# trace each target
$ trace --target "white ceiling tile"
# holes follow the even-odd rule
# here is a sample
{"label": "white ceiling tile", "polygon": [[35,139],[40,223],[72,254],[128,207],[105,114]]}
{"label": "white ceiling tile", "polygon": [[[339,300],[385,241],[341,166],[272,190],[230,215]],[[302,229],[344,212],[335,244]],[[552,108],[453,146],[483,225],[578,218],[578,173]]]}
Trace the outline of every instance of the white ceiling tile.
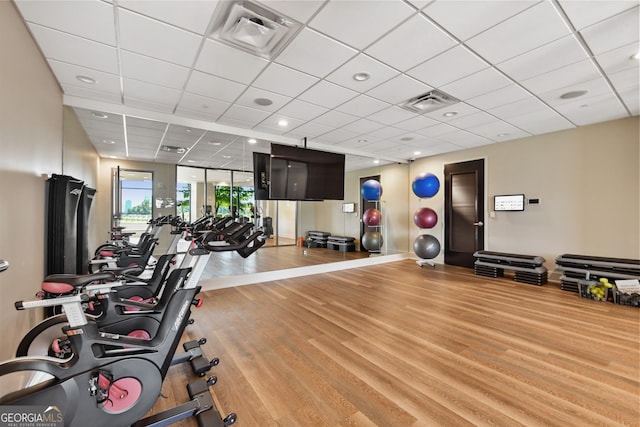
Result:
{"label": "white ceiling tile", "polygon": [[119,13],[120,45],[122,49],[127,50],[188,67],[192,66],[202,38],[194,34],[169,25],[119,8]]}
{"label": "white ceiling tile", "polygon": [[306,137],[313,138],[317,136],[329,132],[334,128],[327,126],[323,125],[313,122],[308,122],[288,132],[286,135],[294,137]]}
{"label": "white ceiling tile", "polygon": [[637,54],[640,49],[637,43],[632,43],[596,56],[596,60],[606,73],[614,73],[628,69],[640,67],[640,61],[631,57]]}
{"label": "white ceiling tile", "polygon": [[501,120],[495,120],[495,121],[466,129],[470,132],[495,141],[503,141],[526,137],[531,135],[529,133]]}
{"label": "white ceiling tile", "polygon": [[618,92],[634,88],[638,88],[640,81],[640,68],[632,68],[609,75],[610,80],[614,87]]}
{"label": "white ceiling tile", "polygon": [[595,79],[601,75],[590,59],[576,63],[572,64],[557,70],[537,76],[533,78],[522,81],[521,84],[526,88],[535,94],[539,94],[578,83]]}
{"label": "white ceiling tile", "polygon": [[357,138],[358,134],[357,132],[350,131],[340,128],[342,129],[336,129],[315,138],[318,141],[323,143],[334,144],[353,138]]}
{"label": "white ceiling tile", "polygon": [[604,1],[582,0],[559,0],[560,5],[567,15],[576,29],[579,30],[608,18],[619,13],[638,5],[637,0],[608,0]]}
{"label": "white ceiling tile", "polygon": [[411,76],[435,88],[454,81],[465,76],[472,74],[488,67],[488,64],[467,49],[463,45],[459,45],[407,71],[407,73]]}
{"label": "white ceiling tile", "polygon": [[449,36],[421,15],[416,15],[372,45],[364,52],[400,70],[405,71],[456,45],[457,41]]}
{"label": "white ceiling tile", "polygon": [[450,83],[441,87],[441,90],[461,100],[467,100],[483,94],[491,92],[511,85],[512,81],[493,68],[485,68],[485,69]]}
{"label": "white ceiling tile", "polygon": [[241,83],[251,83],[269,63],[266,59],[252,55],[213,40],[208,39],[205,43],[196,63],[195,68],[201,71]]}
{"label": "white ceiling tile", "polygon": [[287,116],[292,117],[303,120],[310,120],[323,114],[328,111],[326,108],[320,106],[296,99],[292,101],[279,110],[278,109],[278,113]]}
{"label": "white ceiling tile", "polygon": [[123,80],[125,95],[125,100],[128,98],[134,98],[153,102],[166,105],[175,106],[179,99],[181,92],[177,90],[152,84],[138,80],[126,78]]}
{"label": "white ceiling tile", "polygon": [[385,125],[375,121],[365,119],[360,119],[349,124],[344,126],[342,129],[358,133],[359,134],[363,134],[371,132],[380,128]]}
{"label": "white ceiling tile", "polygon": [[[284,134],[297,127],[303,125],[306,121],[278,113],[277,113],[266,119],[254,128],[254,130],[267,132],[280,135]],[[283,126],[279,125],[280,120],[286,120],[288,126]]]}
{"label": "white ceiling tile", "polygon": [[434,88],[416,80],[406,75],[402,74],[366,92],[366,94],[373,97],[391,104],[396,104],[425,93],[433,89]]}
{"label": "white ceiling tile", "polygon": [[61,86],[63,90],[66,95],[72,96],[80,98],[92,99],[100,101],[105,102],[116,104],[121,104],[121,96],[119,93],[111,92],[105,92],[83,87],[71,85],[63,84]]}
{"label": "white ceiling tile", "polygon": [[146,81],[146,82],[177,89],[182,89],[186,83],[190,70],[189,68],[130,52],[121,51],[121,63],[122,75],[129,78]]}
{"label": "white ceiling tile", "polygon": [[333,128],[341,127],[349,123],[356,121],[358,117],[335,110],[331,110],[320,116],[314,119],[313,122],[319,124]]}
{"label": "white ceiling tile", "polygon": [[[498,63],[567,35],[570,31],[550,2],[545,1],[538,4],[478,35],[465,42],[480,55],[494,63]],[[543,21],[544,25],[540,25]]]}
{"label": "white ceiling tile", "polygon": [[165,0],[159,1],[137,0],[118,0],[118,6],[122,8],[128,9],[175,26],[204,35],[212,15],[219,1],[203,0],[194,1],[188,0]]}
{"label": "white ceiling tile", "polygon": [[587,59],[588,57],[577,40],[574,35],[569,35],[501,63],[497,67],[511,77],[517,80],[523,80],[558,69],[564,66]]}
{"label": "white ceiling tile", "polygon": [[589,81],[567,86],[540,94],[539,98],[550,105],[555,106],[575,102],[578,98],[566,99],[561,98],[561,95],[568,92],[584,90],[588,92],[580,98],[585,99],[589,97],[610,93],[610,89],[609,86],[603,78],[598,78]]}
{"label": "white ceiling tile", "polygon": [[360,95],[337,107],[336,110],[361,117],[365,117],[388,107],[389,107],[389,104],[370,97],[365,95]]}
{"label": "white ceiling tile", "polygon": [[231,104],[227,102],[190,93],[184,93],[182,96],[178,105],[178,109],[196,111],[207,116],[211,120],[215,121]]}
{"label": "white ceiling tile", "polygon": [[495,142],[482,136],[477,135],[463,130],[456,129],[455,131],[445,134],[439,136],[438,138],[439,140],[467,148],[481,146],[490,144]]}
{"label": "white ceiling tile", "polygon": [[358,93],[334,84],[323,80],[306,91],[299,96],[299,99],[319,105],[328,108],[333,108],[357,96]]}
{"label": "white ceiling tile", "polygon": [[[431,118],[440,122],[448,122],[455,119],[469,115],[477,113],[479,111],[476,108],[463,102],[459,102],[437,110],[424,114],[424,116]],[[446,113],[456,113],[455,115],[449,116],[445,116]]]}
{"label": "white ceiling tile", "polygon": [[[332,73],[325,77],[325,79],[332,82],[356,91],[364,92],[398,75],[399,72],[363,54],[360,54],[350,60]],[[354,74],[365,72],[370,74],[369,79],[364,81],[355,80]]]}
{"label": "white ceiling tile", "polygon": [[[247,107],[269,112],[273,112],[276,111],[291,101],[291,98],[253,87],[249,87],[236,101],[235,105],[241,105]],[[256,99],[270,100],[272,103],[269,105],[260,105],[255,102]]]}
{"label": "white ceiling tile", "polygon": [[168,114],[172,114],[175,108],[175,104],[171,105],[160,102],[151,101],[146,99],[141,99],[130,96],[125,96],[124,105],[135,108],[139,109],[146,110],[153,112],[158,112]]}
{"label": "white ceiling tile", "polygon": [[371,138],[385,139],[392,138],[401,134],[407,133],[406,131],[395,127],[389,126],[388,127],[384,127],[374,131],[365,135],[366,139]]}
{"label": "white ceiling tile", "polygon": [[637,42],[640,38],[640,19],[639,14],[640,6],[637,6],[618,15],[612,17],[602,22],[595,24],[580,31],[581,34],[589,46],[594,55],[598,55],[604,52],[626,45],[633,42]]}
{"label": "white ceiling tile", "polygon": [[116,45],[113,13],[113,6],[107,3],[96,1],[47,1],[19,0],[15,2],[25,21],[34,23],[112,46]]}
{"label": "white ceiling tile", "polygon": [[299,34],[276,58],[276,62],[300,71],[319,77],[323,77],[343,64],[352,57],[356,55],[357,51],[308,28],[304,28]]}
{"label": "white ceiling tile", "polygon": [[236,100],[245,89],[245,86],[239,83],[208,74],[197,71],[193,71],[186,87],[186,91],[208,97],[217,99],[228,102],[232,102]]}
{"label": "white ceiling tile", "polygon": [[258,2],[275,11],[279,12],[288,17],[303,23],[307,22],[325,2],[324,0],[259,0]]}
{"label": "white ceiling tile", "polygon": [[475,127],[486,124],[496,121],[495,117],[482,111],[480,111],[475,113],[451,120],[447,123],[450,125],[460,129],[465,129]]}
{"label": "white ceiling tile", "polygon": [[[100,91],[120,95],[120,80],[118,75],[98,71],[71,64],[50,59],[48,62],[53,72],[60,83],[65,85],[76,86],[92,91]],[[94,79],[96,83],[85,83],[79,80],[76,76],[86,76]]]}
{"label": "white ceiling tile", "polygon": [[640,91],[636,88],[621,91],[619,94],[626,106],[630,111],[632,115],[636,115],[636,116],[640,114]]}
{"label": "white ceiling tile", "polygon": [[276,63],[270,63],[252,84],[253,86],[292,97],[296,96],[320,80],[318,78],[305,73],[300,72]]}
{"label": "white ceiling tile", "polygon": [[422,150],[421,157],[432,156],[445,153],[458,151],[465,148],[457,145],[449,143],[443,142],[442,143],[436,144],[427,148]]}
{"label": "white ceiling tile", "polygon": [[610,92],[584,99],[580,98],[572,102],[563,104],[555,107],[558,112],[577,125],[582,126],[590,124],[599,121],[604,117],[608,120],[613,120],[629,116],[627,111],[614,94]]}
{"label": "white ceiling tile", "polygon": [[230,107],[220,119],[220,121],[231,120],[236,120],[245,124],[245,125],[249,125],[254,126],[261,122],[268,117],[272,113],[265,111],[246,107],[242,106],[234,105]]}
{"label": "white ceiling tile", "polygon": [[465,102],[477,108],[485,110],[507,104],[527,98],[531,96],[531,94],[518,85],[512,83],[511,85],[495,90],[467,100]]}
{"label": "white ceiling tile", "polygon": [[49,59],[53,59],[108,73],[118,74],[118,61],[116,49],[110,46],[40,26],[36,24],[29,24],[29,28],[36,39],[45,57]]}
{"label": "white ceiling tile", "polygon": [[528,113],[524,115],[510,118],[508,121],[515,126],[523,130],[532,134],[539,134],[574,128],[575,125],[551,109],[545,109]]}
{"label": "white ceiling tile", "polygon": [[416,11],[402,2],[367,0],[359,1],[338,1],[328,2],[324,7],[310,22],[310,26],[331,37],[338,39],[351,46],[361,49],[365,48]]}
{"label": "white ceiling tile", "polygon": [[412,118],[395,124],[394,127],[405,130],[411,131],[415,131],[429,127],[438,124],[439,122],[430,118],[426,117],[422,115],[418,115]]}
{"label": "white ceiling tile", "polygon": [[376,121],[385,125],[393,125],[397,123],[405,121],[412,118],[416,116],[416,114],[409,111],[396,106],[392,106],[373,114],[369,115],[368,119]]}
{"label": "white ceiling tile", "polygon": [[538,111],[547,110],[548,108],[545,104],[535,97],[530,97],[523,100],[518,101],[488,110],[489,113],[504,120],[511,118]]}
{"label": "white ceiling tile", "polygon": [[445,123],[438,123],[436,125],[414,131],[420,135],[434,138],[438,138],[439,136],[457,131],[458,129]]}
{"label": "white ceiling tile", "polygon": [[504,1],[500,0],[494,1],[484,1],[468,0],[466,1],[435,1],[425,8],[424,12],[461,40],[465,40],[479,33],[488,29],[536,4],[540,0],[530,1]]}

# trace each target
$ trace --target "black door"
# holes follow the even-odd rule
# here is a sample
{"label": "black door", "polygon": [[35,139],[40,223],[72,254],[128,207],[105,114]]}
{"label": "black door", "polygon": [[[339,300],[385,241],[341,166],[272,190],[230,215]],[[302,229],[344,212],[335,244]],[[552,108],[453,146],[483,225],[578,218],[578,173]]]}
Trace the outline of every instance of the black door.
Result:
{"label": "black door", "polygon": [[449,264],[472,268],[475,260],[473,256],[475,251],[484,249],[484,159],[445,165],[445,264]]}

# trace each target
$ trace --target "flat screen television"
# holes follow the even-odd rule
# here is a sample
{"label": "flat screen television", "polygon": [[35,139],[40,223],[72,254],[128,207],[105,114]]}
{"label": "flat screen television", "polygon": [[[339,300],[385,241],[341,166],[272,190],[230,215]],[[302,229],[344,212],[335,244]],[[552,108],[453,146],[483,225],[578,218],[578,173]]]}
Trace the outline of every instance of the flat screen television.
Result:
{"label": "flat screen television", "polygon": [[271,144],[271,149],[269,173],[269,198],[273,200],[344,200],[345,155],[341,154],[309,149],[286,145],[276,144]]}
{"label": "flat screen television", "polygon": [[525,194],[513,194],[511,195],[498,195],[494,196],[494,211],[524,211]]}

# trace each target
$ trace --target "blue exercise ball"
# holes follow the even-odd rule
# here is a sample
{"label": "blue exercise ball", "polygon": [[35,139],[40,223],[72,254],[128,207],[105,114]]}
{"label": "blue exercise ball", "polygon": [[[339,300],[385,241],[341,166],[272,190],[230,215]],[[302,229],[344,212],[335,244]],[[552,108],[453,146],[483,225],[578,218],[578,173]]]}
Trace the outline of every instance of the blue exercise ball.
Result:
{"label": "blue exercise ball", "polygon": [[364,199],[368,201],[375,201],[379,200],[382,194],[382,187],[379,181],[371,179],[366,181],[362,185],[361,190],[361,194]]}
{"label": "blue exercise ball", "polygon": [[431,173],[424,173],[415,177],[412,183],[412,189],[415,195],[420,198],[429,198],[435,196],[439,190],[440,186],[439,179],[435,175]]}
{"label": "blue exercise ball", "polygon": [[424,234],[417,237],[414,242],[413,247],[415,253],[419,258],[424,259],[432,259],[439,255],[441,249],[440,244],[437,238],[428,234]]}
{"label": "blue exercise ball", "polygon": [[379,232],[375,231],[369,231],[363,234],[361,239],[361,243],[364,248],[369,251],[376,251],[380,250],[383,244],[382,236]]}

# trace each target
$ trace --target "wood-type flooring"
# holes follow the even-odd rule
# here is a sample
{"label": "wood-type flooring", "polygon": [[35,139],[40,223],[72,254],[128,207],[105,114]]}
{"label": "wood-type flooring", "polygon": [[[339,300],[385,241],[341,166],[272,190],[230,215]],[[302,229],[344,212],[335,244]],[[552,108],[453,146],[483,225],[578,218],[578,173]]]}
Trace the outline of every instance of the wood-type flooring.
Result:
{"label": "wood-type flooring", "polygon": [[[560,290],[555,282],[540,287],[515,282],[508,277],[493,279],[474,275],[472,270],[442,265],[420,268],[411,259],[386,264],[205,292],[203,308],[193,311],[194,324],[188,327],[185,339],[207,338],[205,354],[220,357],[220,364],[211,371],[219,380],[210,388],[223,414],[237,413],[237,427],[304,426],[638,426],[640,422],[640,309],[580,298],[577,294]],[[160,398],[153,411],[169,407],[186,399],[185,385],[192,376],[186,366],[172,367],[162,389],[167,398]],[[197,426],[192,418],[175,425]]]}

